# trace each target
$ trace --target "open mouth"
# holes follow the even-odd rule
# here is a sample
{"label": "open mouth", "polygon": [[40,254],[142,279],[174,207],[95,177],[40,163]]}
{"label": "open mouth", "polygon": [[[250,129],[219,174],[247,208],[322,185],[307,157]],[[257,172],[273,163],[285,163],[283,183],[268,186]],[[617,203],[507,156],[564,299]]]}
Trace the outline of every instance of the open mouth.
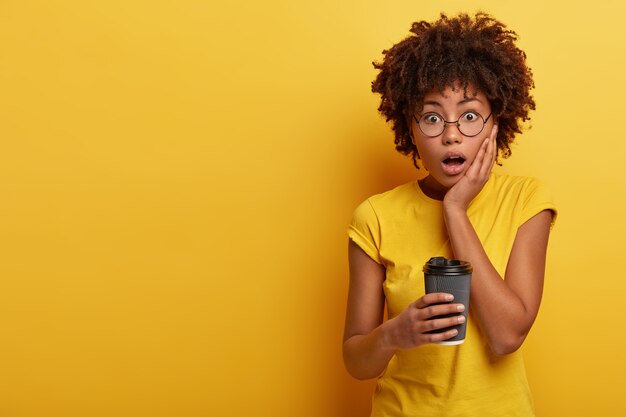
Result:
{"label": "open mouth", "polygon": [[458,155],[456,156],[452,156],[447,158],[442,161],[445,165],[451,166],[462,165],[465,161],[465,160],[462,156]]}
{"label": "open mouth", "polygon": [[455,175],[463,171],[466,159],[463,155],[454,153],[455,154],[450,154],[446,155],[446,158],[442,160],[442,165],[444,173],[451,175]]}

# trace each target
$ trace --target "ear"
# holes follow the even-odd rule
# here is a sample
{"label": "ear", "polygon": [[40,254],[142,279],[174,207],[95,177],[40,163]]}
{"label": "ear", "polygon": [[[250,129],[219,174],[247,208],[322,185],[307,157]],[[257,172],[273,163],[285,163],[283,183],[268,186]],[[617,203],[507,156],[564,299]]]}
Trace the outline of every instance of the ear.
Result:
{"label": "ear", "polygon": [[407,119],[407,126],[408,134],[414,147],[415,147],[415,151],[417,158],[417,159],[421,159],[417,147],[413,132],[413,117],[407,114],[406,121]]}
{"label": "ear", "polygon": [[408,118],[407,119],[407,128],[408,134],[411,139],[411,141],[415,146],[415,141],[413,133],[412,124],[412,119]]}
{"label": "ear", "polygon": [[411,141],[414,147],[415,147],[415,151],[418,159],[421,159],[419,155],[419,151],[418,151],[413,132],[410,125],[409,124],[409,128],[408,133],[411,139]]}
{"label": "ear", "polygon": [[410,135],[413,145],[415,149],[415,153],[417,157],[417,159],[421,159],[419,152],[419,151],[416,144],[412,133],[410,133]]}

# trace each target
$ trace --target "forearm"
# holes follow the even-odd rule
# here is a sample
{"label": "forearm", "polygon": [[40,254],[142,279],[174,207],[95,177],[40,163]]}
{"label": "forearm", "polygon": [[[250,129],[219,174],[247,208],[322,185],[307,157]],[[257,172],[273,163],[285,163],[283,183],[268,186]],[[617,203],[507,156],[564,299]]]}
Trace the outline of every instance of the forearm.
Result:
{"label": "forearm", "polygon": [[[451,303],[452,295],[441,292],[426,294],[413,302],[397,315],[387,321],[383,321],[385,300],[382,285],[385,279],[385,269],[374,261],[351,240],[349,244],[350,284],[344,334],[343,355],[346,368],[351,375],[359,379],[375,378],[381,374],[397,350],[402,349],[411,349],[421,345],[443,341],[453,337],[457,334],[457,330],[449,328],[465,320],[461,313],[465,307],[461,304]],[[443,330],[440,332],[431,332],[434,330]]]}
{"label": "forearm", "polygon": [[387,321],[365,335],[355,334],[343,342],[343,355],[346,368],[351,375],[358,379],[368,379],[377,377],[383,372],[395,352],[395,348],[392,347],[388,341],[385,328]]}
{"label": "forearm", "polygon": [[534,319],[535,313],[527,311],[522,299],[509,287],[496,270],[489,259],[468,217],[465,210],[444,208],[444,216],[455,258],[471,262],[473,269],[471,291],[471,307],[478,320],[492,350],[497,354],[504,354],[513,352],[521,345],[527,334]]}

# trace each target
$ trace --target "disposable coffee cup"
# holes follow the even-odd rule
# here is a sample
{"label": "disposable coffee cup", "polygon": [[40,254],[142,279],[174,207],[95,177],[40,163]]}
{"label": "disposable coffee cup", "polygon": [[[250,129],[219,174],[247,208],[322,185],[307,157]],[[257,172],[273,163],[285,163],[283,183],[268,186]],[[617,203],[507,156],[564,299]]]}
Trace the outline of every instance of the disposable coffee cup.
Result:
{"label": "disposable coffee cup", "polygon": [[[458,334],[454,337],[437,343],[441,345],[456,345],[461,344],[465,341],[466,329],[468,318],[470,295],[470,290],[472,267],[468,262],[457,260],[452,260],[441,257],[433,257],[423,266],[426,293],[442,292],[452,294],[455,299],[450,302],[441,304],[459,303],[464,305],[466,309],[461,313],[465,318],[465,322],[459,324],[451,327],[431,331],[430,333],[440,333],[452,329],[458,329]],[[445,315],[432,317],[432,319],[452,317],[458,315],[458,313]]]}

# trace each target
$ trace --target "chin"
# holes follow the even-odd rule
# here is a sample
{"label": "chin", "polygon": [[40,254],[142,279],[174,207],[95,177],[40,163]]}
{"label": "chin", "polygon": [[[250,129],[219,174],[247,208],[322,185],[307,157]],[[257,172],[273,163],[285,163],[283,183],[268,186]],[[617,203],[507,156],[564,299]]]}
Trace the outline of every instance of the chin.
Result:
{"label": "chin", "polygon": [[460,181],[464,174],[464,172],[454,176],[449,176],[445,175],[438,178],[434,178],[437,182],[441,186],[446,189],[450,189],[451,188]]}

